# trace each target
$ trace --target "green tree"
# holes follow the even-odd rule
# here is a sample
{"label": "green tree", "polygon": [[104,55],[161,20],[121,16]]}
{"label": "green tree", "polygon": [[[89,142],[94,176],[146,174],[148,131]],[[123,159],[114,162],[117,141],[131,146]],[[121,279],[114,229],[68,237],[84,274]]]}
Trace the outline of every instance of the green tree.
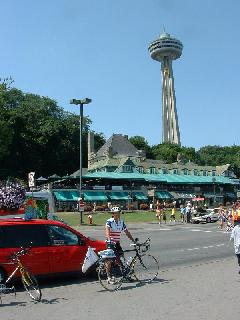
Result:
{"label": "green tree", "polygon": [[12,138],[13,134],[11,128],[8,124],[7,122],[0,120],[0,161],[9,154],[9,146],[10,146],[12,142]]}
{"label": "green tree", "polygon": [[[53,173],[57,173],[61,175],[74,172],[79,167],[79,116],[75,114],[64,111],[55,101],[47,97],[43,97],[33,94],[26,94],[15,88],[10,88],[4,84],[0,84],[0,99],[1,139],[5,142],[0,144],[0,174],[3,177],[8,175],[17,177],[26,178],[28,171],[35,171],[37,176],[43,175],[48,176]],[[84,117],[83,122],[83,166],[87,166],[87,134],[91,121],[88,117]],[[97,145],[103,144],[103,136],[96,134],[97,138]]]}
{"label": "green tree", "polygon": [[178,153],[181,153],[181,148],[179,145],[175,144],[165,143],[161,143],[163,144],[160,144],[152,146],[152,151],[154,158],[154,159],[159,160],[165,161],[167,163],[171,163],[176,162]]}
{"label": "green tree", "polygon": [[146,139],[144,137],[140,136],[132,136],[134,137],[130,137],[129,140],[138,150],[144,150],[146,153],[146,157],[148,158],[152,158],[153,154],[152,153],[151,148],[148,143]]}

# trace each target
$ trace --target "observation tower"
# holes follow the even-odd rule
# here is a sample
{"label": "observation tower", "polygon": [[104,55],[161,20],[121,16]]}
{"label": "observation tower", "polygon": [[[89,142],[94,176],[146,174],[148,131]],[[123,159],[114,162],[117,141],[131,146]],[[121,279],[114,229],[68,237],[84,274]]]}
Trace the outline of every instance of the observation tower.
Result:
{"label": "observation tower", "polygon": [[180,139],[180,135],[176,105],[176,100],[174,86],[174,80],[172,66],[172,61],[177,59],[181,56],[183,47],[182,43],[177,39],[170,36],[170,34],[163,32],[160,37],[151,43],[148,48],[151,58],[161,63],[162,81],[162,142],[174,143],[180,145],[181,145]]}

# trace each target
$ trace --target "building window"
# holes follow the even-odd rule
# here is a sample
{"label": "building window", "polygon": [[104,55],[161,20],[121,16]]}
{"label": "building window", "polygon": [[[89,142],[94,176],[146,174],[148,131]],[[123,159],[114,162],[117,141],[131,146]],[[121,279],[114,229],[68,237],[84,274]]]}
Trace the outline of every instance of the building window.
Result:
{"label": "building window", "polygon": [[183,169],[183,173],[184,175],[188,175],[188,169],[184,168],[186,169]]}
{"label": "building window", "polygon": [[203,176],[207,176],[207,171],[204,170],[203,172]]}
{"label": "building window", "polygon": [[136,168],[139,173],[143,174],[144,172],[143,167],[139,166],[141,167],[138,167]]}
{"label": "building window", "polygon": [[122,170],[122,171],[126,173],[127,172],[132,172],[132,166],[128,165],[123,165]]}
{"label": "building window", "polygon": [[173,169],[173,174],[178,174],[178,169]]}
{"label": "building window", "polygon": [[167,174],[168,172],[169,171],[165,168],[162,168],[161,172],[164,174]]}
{"label": "building window", "polygon": [[193,174],[196,176],[198,176],[198,170],[196,169],[194,169]]}
{"label": "building window", "polygon": [[212,171],[212,176],[216,176],[216,171]]}
{"label": "building window", "polygon": [[150,171],[149,170],[150,174],[156,174],[156,168],[152,167],[149,169]]}

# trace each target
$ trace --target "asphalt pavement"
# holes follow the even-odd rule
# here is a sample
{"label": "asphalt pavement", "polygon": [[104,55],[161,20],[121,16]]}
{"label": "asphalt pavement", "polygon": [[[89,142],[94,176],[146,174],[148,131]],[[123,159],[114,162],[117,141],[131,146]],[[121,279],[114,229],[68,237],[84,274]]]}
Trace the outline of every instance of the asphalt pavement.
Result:
{"label": "asphalt pavement", "polygon": [[234,257],[226,259],[188,266],[181,266],[160,272],[158,279],[153,284],[140,285],[136,283],[125,283],[119,291],[111,293],[103,290],[97,280],[78,280],[66,282],[42,284],[43,300],[39,303],[29,302],[28,298],[24,292],[17,293],[17,297],[9,296],[3,297],[3,302],[0,306],[1,318],[8,320],[25,320],[29,318],[33,320],[47,319],[56,320],[96,320],[128,319],[137,320],[142,319],[155,320],[164,319],[175,320],[186,319],[235,320],[239,318],[240,307],[239,300],[240,275],[236,271],[236,262]]}
{"label": "asphalt pavement", "polygon": [[[25,320],[29,317],[33,320],[47,319],[56,320],[91,320],[95,319],[104,320],[126,319],[137,320],[143,319],[154,320],[164,319],[171,320],[196,319],[224,320],[235,320],[239,318],[240,306],[239,300],[240,294],[240,276],[238,272],[237,262],[232,247],[229,243],[229,234],[219,231],[216,224],[202,225],[185,225],[179,224],[160,226],[153,224],[129,225],[129,229],[136,235],[143,238],[150,234],[153,243],[151,253],[159,256],[160,261],[165,260],[166,264],[160,270],[158,278],[151,284],[142,285],[137,282],[125,283],[119,291],[111,293],[104,290],[96,279],[88,278],[79,278],[41,282],[43,297],[42,302],[38,303],[31,302],[24,291],[18,292],[16,298],[11,295],[2,297],[2,304],[0,308],[1,319],[10,320]],[[103,227],[78,227],[85,235],[93,235],[99,238],[104,237]],[[172,258],[173,263],[168,263]]]}

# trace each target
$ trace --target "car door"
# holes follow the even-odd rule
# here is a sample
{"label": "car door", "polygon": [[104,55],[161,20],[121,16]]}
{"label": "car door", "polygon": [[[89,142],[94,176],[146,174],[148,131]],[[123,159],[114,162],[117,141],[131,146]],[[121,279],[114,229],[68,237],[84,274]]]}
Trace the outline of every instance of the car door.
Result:
{"label": "car door", "polygon": [[20,247],[26,248],[31,247],[29,253],[21,257],[23,263],[34,275],[41,274],[46,274],[50,272],[49,258],[48,245],[49,241],[47,232],[44,225],[40,225],[28,224],[24,225],[17,224],[2,227],[3,231],[6,253],[9,255],[14,252],[18,251]]}
{"label": "car door", "polygon": [[51,272],[54,273],[68,272],[77,271],[81,271],[81,267],[83,263],[87,250],[87,246],[86,242],[82,240],[78,234],[71,230],[62,226],[56,225],[48,225],[47,228],[50,241],[51,252],[50,257],[50,264]]}

